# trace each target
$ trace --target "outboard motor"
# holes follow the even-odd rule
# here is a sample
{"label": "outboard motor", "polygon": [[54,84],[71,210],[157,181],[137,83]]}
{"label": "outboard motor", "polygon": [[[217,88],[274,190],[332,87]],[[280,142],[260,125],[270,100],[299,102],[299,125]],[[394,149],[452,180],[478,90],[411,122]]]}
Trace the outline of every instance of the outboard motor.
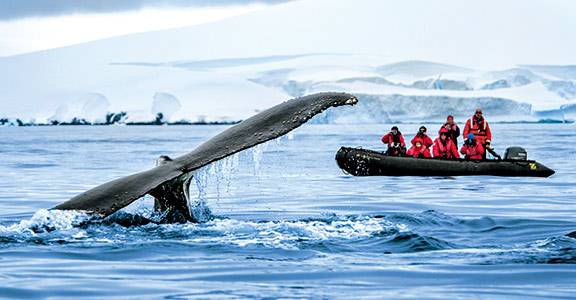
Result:
{"label": "outboard motor", "polygon": [[505,152],[504,159],[507,160],[526,161],[527,159],[527,153],[525,149],[521,147],[515,147],[517,146],[513,147],[508,147]]}

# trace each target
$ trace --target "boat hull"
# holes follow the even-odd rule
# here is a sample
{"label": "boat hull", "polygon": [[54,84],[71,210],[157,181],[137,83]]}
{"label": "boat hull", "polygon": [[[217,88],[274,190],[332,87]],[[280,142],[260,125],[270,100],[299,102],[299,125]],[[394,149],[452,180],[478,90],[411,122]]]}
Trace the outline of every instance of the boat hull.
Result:
{"label": "boat hull", "polygon": [[471,161],[459,159],[455,160],[424,158],[402,157],[397,157],[387,156],[380,152],[364,149],[357,148],[341,147],[335,156],[339,167],[354,176],[477,176],[481,175],[496,176],[519,177],[548,177],[556,173],[549,168],[535,161],[491,160],[481,160]]}

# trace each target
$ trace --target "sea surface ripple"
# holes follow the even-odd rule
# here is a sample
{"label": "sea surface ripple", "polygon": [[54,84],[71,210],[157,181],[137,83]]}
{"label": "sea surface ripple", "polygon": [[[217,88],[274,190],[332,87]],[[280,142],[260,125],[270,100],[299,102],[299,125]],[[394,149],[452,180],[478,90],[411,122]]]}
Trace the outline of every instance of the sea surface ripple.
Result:
{"label": "sea surface ripple", "polygon": [[[353,177],[342,173],[333,158],[340,145],[384,150],[379,140],[391,125],[306,125],[290,135],[243,152],[198,170],[191,188],[193,213],[204,222],[196,224],[156,224],[141,221],[162,217],[153,212],[149,195],[104,220],[78,212],[48,210],[55,205],[100,183],[151,167],[158,155],[180,156],[227,127],[217,126],[0,127],[0,298],[22,299],[49,298],[167,298],[171,299],[214,298],[351,298],[440,299],[573,299],[576,294],[576,196],[576,126],[568,124],[492,124],[496,151],[503,153],[506,146],[519,145],[528,149],[528,155],[558,172],[550,178],[451,177]],[[400,129],[408,139],[420,124],[401,124]],[[431,133],[439,124],[428,124]]]}

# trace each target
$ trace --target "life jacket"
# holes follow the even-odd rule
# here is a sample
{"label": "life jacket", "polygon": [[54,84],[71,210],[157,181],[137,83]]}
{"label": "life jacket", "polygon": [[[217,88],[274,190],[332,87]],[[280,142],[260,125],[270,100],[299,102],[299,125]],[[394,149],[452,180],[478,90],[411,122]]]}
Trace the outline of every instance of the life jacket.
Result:
{"label": "life jacket", "polygon": [[476,120],[478,119],[473,116],[466,122],[464,133],[464,138],[470,133],[474,134],[477,140],[480,144],[485,145],[487,141],[491,140],[491,130],[487,122],[483,116],[480,123]]}

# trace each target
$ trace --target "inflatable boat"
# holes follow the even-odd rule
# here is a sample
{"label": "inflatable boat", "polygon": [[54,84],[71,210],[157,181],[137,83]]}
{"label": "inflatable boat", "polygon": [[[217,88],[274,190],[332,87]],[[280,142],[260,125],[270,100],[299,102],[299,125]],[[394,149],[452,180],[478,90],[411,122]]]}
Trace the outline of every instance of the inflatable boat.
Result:
{"label": "inflatable boat", "polygon": [[336,155],[336,160],[339,167],[348,173],[355,176],[470,176],[483,175],[517,177],[548,177],[554,174],[553,170],[535,161],[527,159],[526,151],[519,147],[512,147],[507,149],[503,160],[476,160],[424,158],[404,157],[388,156],[381,152],[359,148],[340,147]]}

